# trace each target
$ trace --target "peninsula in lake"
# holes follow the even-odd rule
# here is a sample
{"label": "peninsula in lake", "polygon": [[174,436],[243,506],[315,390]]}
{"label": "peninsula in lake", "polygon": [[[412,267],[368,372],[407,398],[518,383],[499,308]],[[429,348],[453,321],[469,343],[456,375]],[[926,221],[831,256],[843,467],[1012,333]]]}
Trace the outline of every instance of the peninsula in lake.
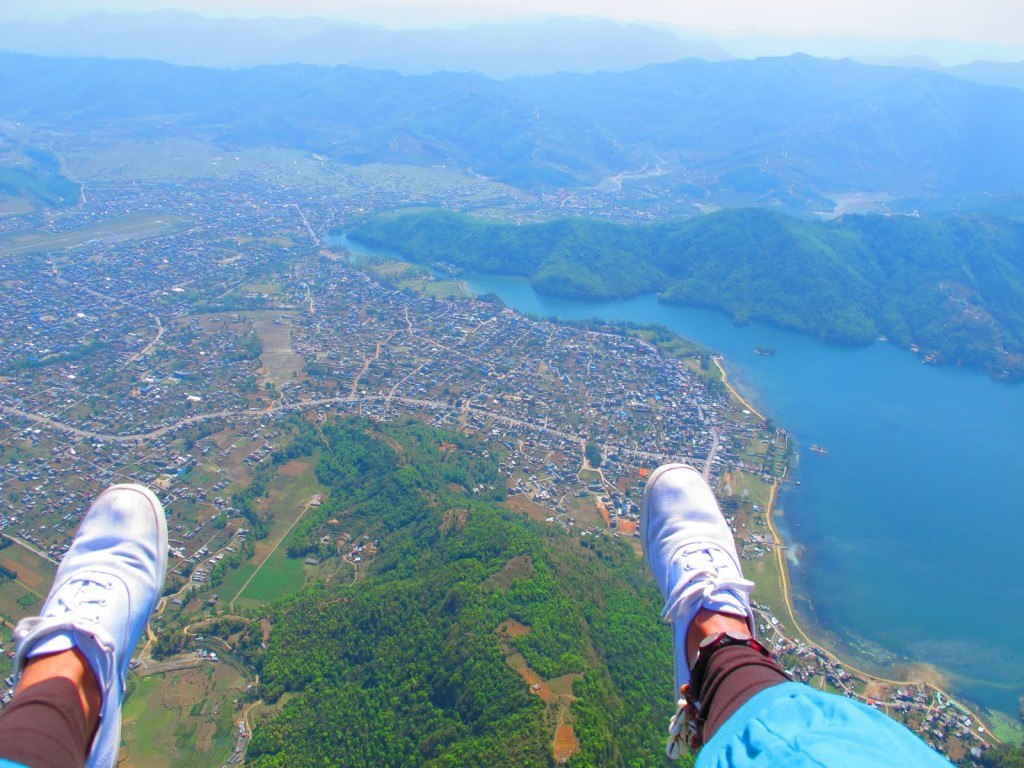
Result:
{"label": "peninsula in lake", "polygon": [[528,277],[539,293],[570,298],[623,298],[657,291],[664,301],[724,310],[738,323],[757,320],[815,335],[826,342],[866,345],[882,335],[900,346],[918,349],[926,361],[979,367],[1000,378],[1020,378],[1024,371],[1024,223],[985,215],[935,217],[854,215],[827,222],[801,220],[761,209],[745,209],[650,225],[629,225],[576,217],[523,225],[440,211],[407,212],[377,216],[352,233],[358,240],[392,249],[419,263],[447,263],[461,270]]}

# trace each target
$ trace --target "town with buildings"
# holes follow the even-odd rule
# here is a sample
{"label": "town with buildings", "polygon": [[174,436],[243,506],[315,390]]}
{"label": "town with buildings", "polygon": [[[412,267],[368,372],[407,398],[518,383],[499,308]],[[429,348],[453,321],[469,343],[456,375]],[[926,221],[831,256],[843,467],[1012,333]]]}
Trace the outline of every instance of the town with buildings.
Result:
{"label": "town with buildings", "polygon": [[[229,641],[204,641],[196,628],[236,606],[250,607],[273,597],[264,574],[278,567],[285,585],[311,578],[357,578],[377,551],[373,536],[345,531],[339,521],[328,521],[322,540],[336,543],[335,564],[311,554],[293,564],[282,562],[288,532],[323,499],[306,461],[283,461],[257,502],[274,512],[273,549],[254,547],[247,522],[231,499],[276,462],[300,419],[315,424],[346,413],[383,421],[410,417],[482,438],[501,458],[508,507],[584,536],[619,537],[639,552],[636,530],[642,486],[651,468],[668,461],[689,461],[717,486],[745,559],[772,562],[781,544],[766,524],[776,485],[785,479],[789,438],[735,398],[704,351],[675,355],[639,332],[603,325],[574,326],[526,317],[489,300],[438,298],[430,277],[410,265],[368,265],[323,237],[349,217],[398,202],[376,190],[275,186],[259,175],[232,178],[184,183],[90,183],[86,202],[53,218],[34,213],[0,218],[0,565],[0,619],[9,626],[37,606],[85,508],[101,489],[115,482],[142,482],[156,489],[167,508],[172,538],[169,587],[154,626],[190,640],[176,662],[150,659],[153,637],[136,661],[139,674],[231,661]],[[787,626],[779,600],[758,602],[759,627],[795,678],[863,700],[906,722],[956,760],[988,747],[994,738],[972,713],[927,683],[890,684],[852,670]],[[0,702],[10,700],[10,631],[0,635]],[[235,698],[238,731],[234,762],[243,760],[251,702]]]}

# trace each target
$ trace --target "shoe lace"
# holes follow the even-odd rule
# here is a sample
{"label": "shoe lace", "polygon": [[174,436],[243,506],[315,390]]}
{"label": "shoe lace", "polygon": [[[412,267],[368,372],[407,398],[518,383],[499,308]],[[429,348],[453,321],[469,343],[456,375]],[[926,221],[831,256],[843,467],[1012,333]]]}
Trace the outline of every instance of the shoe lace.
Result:
{"label": "shoe lace", "polygon": [[57,594],[55,604],[51,609],[51,614],[55,617],[62,617],[68,615],[93,623],[101,622],[102,614],[101,609],[107,605],[107,593],[113,589],[113,583],[108,580],[101,580],[93,576],[84,576],[70,579],[65,588]]}
{"label": "shoe lace", "polygon": [[[718,548],[713,546],[702,545],[681,548],[672,559],[681,555],[685,562],[684,570],[688,578],[680,579],[669,592],[661,616],[666,620],[673,620],[685,614],[694,603],[712,599],[715,593],[722,590],[730,590],[750,594],[756,584],[739,576],[732,576],[721,573],[724,568],[735,572],[736,567],[731,558]],[[697,555],[704,555],[704,563],[698,560]]]}
{"label": "shoe lace", "polygon": [[[70,579],[56,595],[43,616],[27,617],[18,622],[14,632],[15,640],[21,645],[42,639],[55,631],[75,632],[78,637],[77,644],[86,654],[101,680],[114,681],[116,672],[114,654],[115,644],[103,623],[103,609],[107,604],[107,593],[114,589],[113,581],[100,578],[98,574],[83,575]],[[125,682],[121,679],[122,689]]]}

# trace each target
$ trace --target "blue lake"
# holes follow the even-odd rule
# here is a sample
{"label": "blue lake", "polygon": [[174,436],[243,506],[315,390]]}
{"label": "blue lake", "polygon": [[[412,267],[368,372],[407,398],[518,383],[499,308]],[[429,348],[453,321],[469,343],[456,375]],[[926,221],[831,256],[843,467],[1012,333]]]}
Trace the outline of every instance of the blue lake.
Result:
{"label": "blue lake", "polygon": [[[861,663],[883,672],[890,664],[916,660],[940,666],[960,692],[987,707],[1016,715],[1018,699],[1024,691],[1024,584],[1021,567],[1024,542],[1024,449],[1024,387],[996,382],[977,372],[923,365],[913,354],[881,342],[865,349],[827,346],[810,337],[758,324],[736,327],[725,314],[660,304],[653,295],[618,301],[575,301],[539,296],[524,279],[475,275],[465,280],[475,294],[493,292],[516,310],[548,317],[661,323],[677,333],[725,355],[730,378],[780,425],[789,429],[802,449],[796,475],[802,486],[783,492],[781,522],[794,559],[792,570],[800,617]],[[758,344],[777,349],[773,358],[755,355]],[[826,457],[805,449],[814,442],[829,449]]]}

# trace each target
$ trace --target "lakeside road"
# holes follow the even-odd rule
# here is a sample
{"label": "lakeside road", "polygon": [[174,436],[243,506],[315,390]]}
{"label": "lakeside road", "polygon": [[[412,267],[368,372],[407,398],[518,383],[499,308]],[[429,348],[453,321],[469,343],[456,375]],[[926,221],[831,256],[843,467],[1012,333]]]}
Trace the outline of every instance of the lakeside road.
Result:
{"label": "lakeside road", "polygon": [[712,359],[719,371],[724,385],[734,398],[744,406],[744,407],[763,421],[767,423],[767,418],[762,414],[746,399],[737,390],[729,381],[727,372],[722,362],[725,359],[721,356],[712,356]]}

